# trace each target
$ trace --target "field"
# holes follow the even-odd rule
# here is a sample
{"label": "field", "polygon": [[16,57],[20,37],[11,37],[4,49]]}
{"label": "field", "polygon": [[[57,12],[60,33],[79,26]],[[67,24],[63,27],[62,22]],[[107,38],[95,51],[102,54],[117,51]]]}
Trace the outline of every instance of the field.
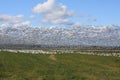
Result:
{"label": "field", "polygon": [[12,53],[3,51],[1,52],[0,53],[0,80],[120,80],[120,59],[119,57],[115,57],[95,56],[91,55],[73,54],[56,54],[52,55],[48,54],[34,54],[16,53]]}

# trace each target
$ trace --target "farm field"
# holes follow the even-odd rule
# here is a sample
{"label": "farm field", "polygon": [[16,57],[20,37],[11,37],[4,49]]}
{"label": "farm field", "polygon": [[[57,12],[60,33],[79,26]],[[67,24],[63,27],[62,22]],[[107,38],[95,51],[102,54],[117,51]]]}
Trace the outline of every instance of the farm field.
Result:
{"label": "farm field", "polygon": [[2,51],[0,53],[0,80],[120,80],[120,58],[118,57],[114,57],[108,56],[110,57],[90,55],[74,54],[36,54],[32,54],[18,53],[18,54],[10,52]]}

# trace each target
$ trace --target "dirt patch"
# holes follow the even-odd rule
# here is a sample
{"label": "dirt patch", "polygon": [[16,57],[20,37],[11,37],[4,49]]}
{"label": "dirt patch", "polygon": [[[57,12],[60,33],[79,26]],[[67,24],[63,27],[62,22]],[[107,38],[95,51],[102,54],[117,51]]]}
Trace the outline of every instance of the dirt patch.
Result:
{"label": "dirt patch", "polygon": [[57,60],[56,56],[53,54],[52,53],[49,57],[49,59],[53,60]]}

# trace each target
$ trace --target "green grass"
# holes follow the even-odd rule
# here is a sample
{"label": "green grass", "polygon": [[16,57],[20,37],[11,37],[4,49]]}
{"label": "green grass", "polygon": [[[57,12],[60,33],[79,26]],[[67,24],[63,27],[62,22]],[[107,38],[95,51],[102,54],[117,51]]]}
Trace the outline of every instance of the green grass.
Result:
{"label": "green grass", "polygon": [[7,52],[0,52],[0,80],[120,80],[120,58],[116,57],[104,57],[88,55],[72,54],[56,54],[55,56],[57,60],[53,60],[48,57],[51,55],[47,54],[27,54],[21,53],[19,54]]}

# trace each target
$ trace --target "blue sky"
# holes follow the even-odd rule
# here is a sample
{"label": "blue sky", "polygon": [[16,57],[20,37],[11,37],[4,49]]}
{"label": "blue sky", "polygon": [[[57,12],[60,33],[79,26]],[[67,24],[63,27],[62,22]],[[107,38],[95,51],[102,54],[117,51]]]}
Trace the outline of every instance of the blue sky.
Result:
{"label": "blue sky", "polygon": [[[59,41],[59,44],[75,45],[79,45],[83,44],[88,45],[93,45],[114,46],[119,46],[120,44],[120,16],[119,18],[120,12],[120,0],[1,0],[0,3],[0,36],[3,38],[0,38],[0,44],[12,43],[12,44],[16,43],[27,44],[57,44]],[[97,25],[98,26],[93,26],[93,25]]]}
{"label": "blue sky", "polygon": [[[71,9],[76,15],[83,16],[81,17],[76,16],[72,17],[67,17],[67,20],[68,18],[70,22],[79,22],[84,24],[97,25],[107,25],[111,24],[120,25],[120,16],[119,18],[120,12],[120,0],[55,0],[58,2],[56,3],[61,3],[65,6],[67,7],[68,13]],[[32,10],[36,5],[41,3],[42,4],[44,3],[42,2],[47,2],[47,0],[1,0],[0,3],[0,16],[1,14],[4,15],[11,15],[13,16],[21,14],[24,15],[24,20],[29,21],[32,23],[30,24],[37,25],[44,25],[48,24],[47,22],[45,23],[40,22],[41,16],[46,16],[38,12],[35,12],[35,14]],[[34,19],[31,19],[28,17],[32,15],[36,16],[35,17]],[[54,22],[50,22],[51,24]],[[47,14],[49,14],[48,12]],[[66,20],[65,18],[64,20]]]}

